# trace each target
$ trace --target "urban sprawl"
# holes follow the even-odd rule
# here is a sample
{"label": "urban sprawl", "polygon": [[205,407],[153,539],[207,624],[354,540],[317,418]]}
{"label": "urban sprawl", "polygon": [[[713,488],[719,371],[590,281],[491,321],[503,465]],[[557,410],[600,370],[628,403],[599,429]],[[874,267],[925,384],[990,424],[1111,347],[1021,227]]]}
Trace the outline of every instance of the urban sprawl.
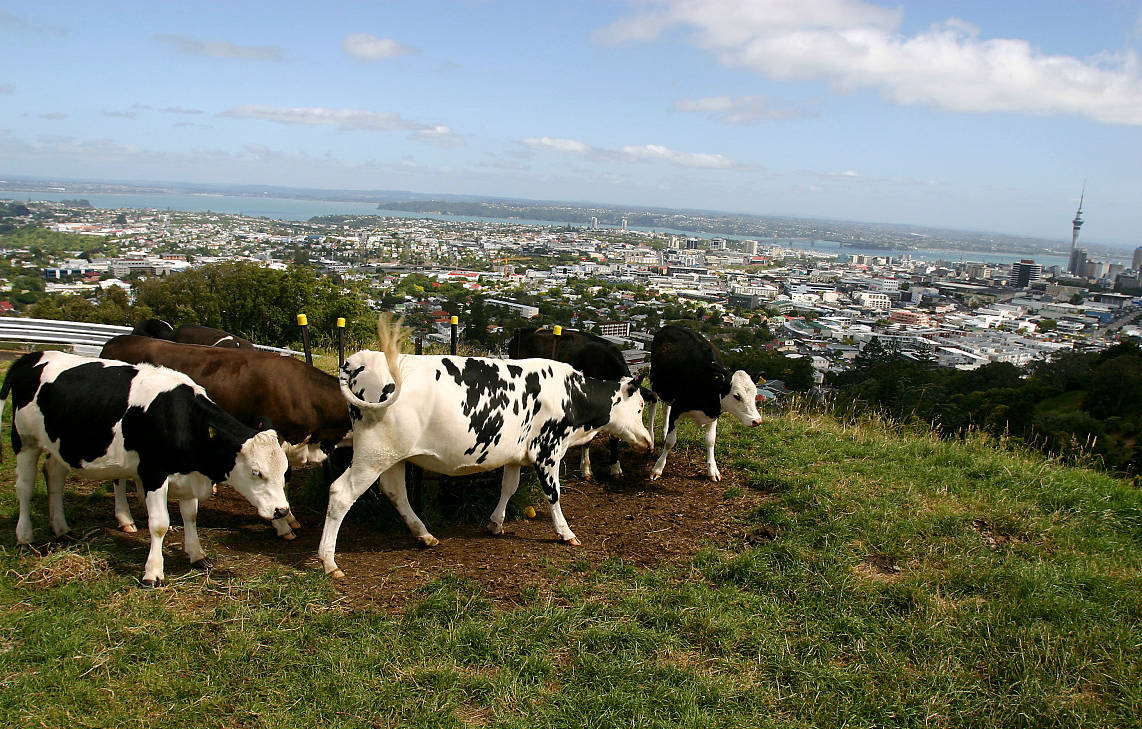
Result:
{"label": "urban sprawl", "polygon": [[[923,260],[911,254],[829,254],[781,240],[733,240],[587,226],[562,228],[497,223],[370,216],[293,222],[208,213],[83,209],[52,203],[30,203],[41,226],[59,232],[102,236],[115,243],[115,257],[63,258],[39,269],[49,292],[90,293],[113,285],[129,289],[138,276],[164,276],[219,261],[247,261],[282,269],[300,260],[346,282],[359,282],[374,307],[409,274],[464,286],[517,319],[536,319],[541,309],[516,300],[523,291],[558,298],[574,310],[572,321],[558,322],[613,338],[634,366],[645,362],[651,337],[649,313],[681,310],[719,319],[724,326],[767,326],[775,337],[772,346],[789,357],[810,357],[818,383],[828,371],[846,369],[865,345],[873,340],[906,356],[927,357],[942,366],[972,369],[993,361],[1023,365],[1061,350],[1104,348],[1120,336],[1139,337],[1142,248],[1135,250],[1131,267],[1089,260],[1081,249],[1071,256],[1069,267],[1046,267],[1013,254],[1011,263]],[[404,295],[394,307],[398,313],[426,312],[439,329],[430,336],[447,337],[450,323],[429,286],[421,295]],[[16,268],[27,262],[28,251],[7,249],[3,253]],[[570,284],[585,280],[593,284],[585,290]],[[492,317],[489,330],[500,327]]]}

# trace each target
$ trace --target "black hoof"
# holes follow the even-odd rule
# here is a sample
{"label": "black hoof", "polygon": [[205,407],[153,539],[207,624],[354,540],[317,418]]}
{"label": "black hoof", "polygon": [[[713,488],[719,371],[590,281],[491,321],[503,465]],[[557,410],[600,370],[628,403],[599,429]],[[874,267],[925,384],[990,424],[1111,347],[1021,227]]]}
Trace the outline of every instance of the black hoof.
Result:
{"label": "black hoof", "polygon": [[214,566],[213,562],[208,558],[203,558],[201,559],[190,563],[190,567],[193,569],[207,571],[211,570]]}
{"label": "black hoof", "polygon": [[70,529],[68,531],[56,536],[54,541],[62,543],[73,543],[81,540],[80,536]]}
{"label": "black hoof", "polygon": [[147,579],[143,579],[141,582],[141,587],[147,589],[157,588],[163,586],[163,581],[160,579],[151,580]]}

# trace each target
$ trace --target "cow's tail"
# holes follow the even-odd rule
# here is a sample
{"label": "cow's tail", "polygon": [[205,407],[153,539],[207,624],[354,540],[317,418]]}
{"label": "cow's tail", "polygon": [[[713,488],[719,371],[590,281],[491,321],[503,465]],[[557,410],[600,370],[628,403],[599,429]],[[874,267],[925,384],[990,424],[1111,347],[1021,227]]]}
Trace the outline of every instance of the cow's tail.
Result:
{"label": "cow's tail", "polygon": [[[408,330],[404,327],[402,318],[393,319],[388,312],[381,314],[378,321],[378,335],[381,353],[384,357],[383,363],[376,353],[360,352],[347,359],[341,370],[340,387],[349,404],[361,409],[374,411],[389,407],[400,394],[403,380],[401,347],[408,336]],[[366,358],[371,354],[372,360]]]}

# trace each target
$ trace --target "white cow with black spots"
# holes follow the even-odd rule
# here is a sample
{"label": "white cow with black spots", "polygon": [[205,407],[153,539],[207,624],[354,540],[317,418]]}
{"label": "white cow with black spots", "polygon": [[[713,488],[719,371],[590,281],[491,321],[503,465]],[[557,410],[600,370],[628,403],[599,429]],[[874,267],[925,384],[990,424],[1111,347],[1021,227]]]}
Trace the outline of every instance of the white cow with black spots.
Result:
{"label": "white cow with black spots", "polygon": [[161,367],[85,357],[59,352],[32,352],[13,362],[0,389],[0,414],[9,391],[13,401],[12,447],[16,454],[16,488],[19,504],[17,543],[29,544],[34,536],[30,520],[30,504],[40,453],[49,453],[44,467],[52,528],[57,537],[70,532],[62,509],[63,484],[69,472],[95,479],[130,479],[139,485],[147,508],[151,542],[142,581],[145,586],[159,586],[164,578],[162,543],[169,526],[168,496],[179,500],[185,531],[184,547],[193,567],[210,566],[196,533],[197,501],[210,498],[213,483],[225,481],[249,500],[264,519],[284,518],[289,508],[284,491],[287,460],[274,431],[249,428],[221,409],[185,374]]}
{"label": "white cow with black spots", "polygon": [[508,501],[517,489],[522,465],[533,465],[551,509],[555,530],[564,543],[579,544],[560,510],[559,464],[568,448],[586,444],[601,430],[619,437],[638,448],[649,449],[652,439],[642,420],[644,405],[637,377],[611,382],[587,378],[567,364],[544,359],[504,360],[477,357],[400,355],[401,328],[382,317],[379,329],[383,351],[361,351],[347,358],[341,370],[341,384],[353,422],[354,452],[351,467],[331,484],[326,519],[317,554],[326,572],[336,578],[345,576],[335,563],[336,540],[342,520],[353,503],[379,477],[382,490],[390,498],[412,532],[426,547],[438,544],[408,503],[405,482],[406,461],[434,472],[454,476],[504,468],[501,497],[491,517],[490,532],[500,533]]}

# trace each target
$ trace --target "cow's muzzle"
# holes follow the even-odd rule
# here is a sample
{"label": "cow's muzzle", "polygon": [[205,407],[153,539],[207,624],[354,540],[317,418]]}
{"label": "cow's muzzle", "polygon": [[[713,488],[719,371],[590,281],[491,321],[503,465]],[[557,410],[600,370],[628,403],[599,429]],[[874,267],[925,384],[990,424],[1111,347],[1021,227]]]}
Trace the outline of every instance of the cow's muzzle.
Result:
{"label": "cow's muzzle", "polygon": [[288,508],[276,508],[273,513],[272,519],[283,519],[288,516],[290,512]]}

